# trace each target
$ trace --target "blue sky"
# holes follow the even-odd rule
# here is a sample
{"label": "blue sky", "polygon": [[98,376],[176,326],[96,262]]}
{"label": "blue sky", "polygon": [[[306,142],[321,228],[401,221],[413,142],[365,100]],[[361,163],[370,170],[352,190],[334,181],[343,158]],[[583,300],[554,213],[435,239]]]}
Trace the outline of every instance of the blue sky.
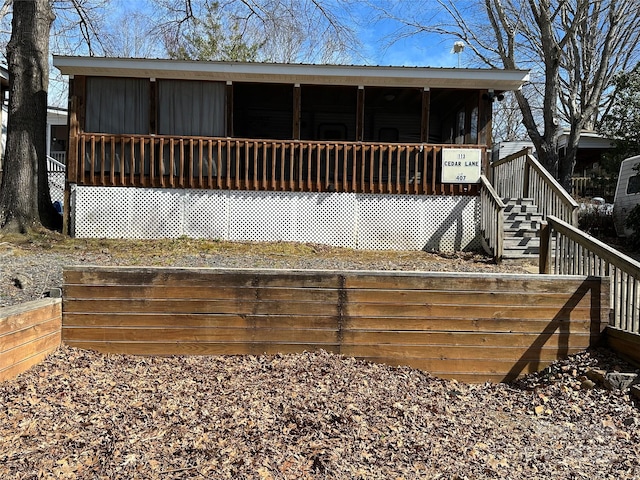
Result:
{"label": "blue sky", "polygon": [[[388,20],[381,20],[371,23],[378,15],[375,9],[386,6],[401,16],[412,15],[412,10],[418,10],[417,14],[424,21],[432,21],[440,15],[440,7],[436,1],[413,0],[371,0],[368,5],[364,2],[358,4],[348,3],[353,26],[357,37],[362,43],[362,60],[354,59],[354,63],[363,63],[378,65],[452,67],[458,66],[458,57],[451,52],[454,40],[440,36],[420,34],[389,44],[389,36],[398,28],[398,24]],[[126,17],[128,12],[150,10],[149,0],[112,0],[109,4],[110,13],[115,17]],[[339,9],[341,4],[335,0],[325,0],[321,3],[328,9]],[[469,52],[462,52],[461,66],[465,67],[465,57]],[[344,20],[348,15],[342,10],[337,10]]]}

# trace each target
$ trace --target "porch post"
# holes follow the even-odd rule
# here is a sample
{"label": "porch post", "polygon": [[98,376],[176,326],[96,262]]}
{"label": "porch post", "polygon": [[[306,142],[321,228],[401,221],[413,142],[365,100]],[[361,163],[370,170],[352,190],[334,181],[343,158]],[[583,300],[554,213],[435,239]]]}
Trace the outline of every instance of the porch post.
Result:
{"label": "porch post", "polygon": [[301,88],[300,84],[295,84],[293,90],[293,134],[292,138],[295,140],[300,140],[301,116]]}
{"label": "porch post", "polygon": [[234,132],[233,123],[233,112],[234,108],[233,101],[233,84],[231,81],[227,81],[226,85],[225,94],[225,105],[226,113],[225,111],[226,122],[225,129],[226,137],[233,137]]}
{"label": "porch post", "polygon": [[84,123],[80,121],[85,117],[83,111],[85,103],[85,76],[78,77],[70,76],[69,81],[68,112],[67,121],[69,136],[67,144],[65,186],[63,197],[63,234],[67,235],[71,235],[70,227],[71,223],[70,192],[71,183],[77,183],[77,175],[78,169],[83,167],[78,165],[78,138],[80,130],[84,127]]}
{"label": "porch post", "polygon": [[[478,101],[478,144],[487,146],[485,157],[483,160],[482,170],[484,174],[488,173],[489,165],[489,159],[491,154],[489,148],[492,142],[491,134],[492,122],[492,103],[490,99],[488,99],[488,91],[486,90],[478,91],[477,103]],[[491,174],[486,177],[492,178]]]}
{"label": "porch post", "polygon": [[149,110],[150,108],[149,117],[150,124],[149,127],[149,133],[154,136],[157,132],[157,83],[155,78],[150,78],[149,101]]}
{"label": "porch post", "polygon": [[428,143],[429,139],[429,133],[430,111],[430,91],[429,87],[424,87],[422,94],[422,111],[420,139],[420,143]]}
{"label": "porch post", "polygon": [[364,110],[365,94],[364,86],[358,86],[357,96],[356,119],[356,141],[361,142],[363,138]]}

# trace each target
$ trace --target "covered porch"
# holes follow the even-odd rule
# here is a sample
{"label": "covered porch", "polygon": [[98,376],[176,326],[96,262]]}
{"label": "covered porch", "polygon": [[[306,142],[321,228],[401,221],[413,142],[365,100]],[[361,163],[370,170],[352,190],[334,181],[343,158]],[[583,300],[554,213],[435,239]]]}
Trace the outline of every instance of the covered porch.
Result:
{"label": "covered porch", "polygon": [[458,177],[458,181],[442,181],[442,150],[452,146],[479,150],[482,167],[487,165],[487,147],[491,142],[491,104],[500,92],[519,88],[527,78],[527,72],[462,69],[275,64],[68,57],[55,57],[53,64],[70,77],[69,182],[80,185],[213,189],[412,194],[476,194],[476,178]]}

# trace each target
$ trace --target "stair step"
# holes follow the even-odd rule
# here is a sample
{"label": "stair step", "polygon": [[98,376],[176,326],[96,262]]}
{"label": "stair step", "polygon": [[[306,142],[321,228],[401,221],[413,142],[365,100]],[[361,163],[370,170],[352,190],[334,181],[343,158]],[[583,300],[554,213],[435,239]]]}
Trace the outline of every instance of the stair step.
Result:
{"label": "stair step", "polygon": [[502,198],[503,203],[508,206],[511,205],[524,205],[522,206],[530,205],[534,205],[534,199],[532,198],[514,198],[504,197],[506,198]]}
{"label": "stair step", "polygon": [[537,222],[541,222],[543,218],[542,215],[538,214],[528,213],[524,214],[520,213],[506,214],[504,216],[505,221],[516,221],[520,222],[524,221]]}
{"label": "stair step", "polygon": [[504,237],[503,242],[504,248],[514,248],[518,249],[521,248],[525,248],[531,246],[539,247],[540,243],[539,237]]}
{"label": "stair step", "polygon": [[504,234],[504,238],[539,238],[540,234],[538,229],[526,228],[515,228],[511,229],[505,229]]}
{"label": "stair step", "polygon": [[538,210],[537,205],[506,205],[504,211],[506,213],[516,213],[533,214],[537,214]]}

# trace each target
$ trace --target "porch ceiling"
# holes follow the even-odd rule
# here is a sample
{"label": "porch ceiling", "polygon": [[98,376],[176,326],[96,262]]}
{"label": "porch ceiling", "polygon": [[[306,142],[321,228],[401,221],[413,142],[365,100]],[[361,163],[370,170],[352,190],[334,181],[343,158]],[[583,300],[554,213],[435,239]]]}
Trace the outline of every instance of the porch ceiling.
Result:
{"label": "porch ceiling", "polygon": [[416,67],[370,66],[281,64],[259,63],[227,62],[183,61],[160,59],[107,58],[66,56],[54,56],[54,65],[65,75],[105,76],[143,78],[163,78],[219,81],[358,86],[380,86],[465,89],[493,89],[497,91],[518,90],[529,78],[529,72],[524,70],[473,69]]}

